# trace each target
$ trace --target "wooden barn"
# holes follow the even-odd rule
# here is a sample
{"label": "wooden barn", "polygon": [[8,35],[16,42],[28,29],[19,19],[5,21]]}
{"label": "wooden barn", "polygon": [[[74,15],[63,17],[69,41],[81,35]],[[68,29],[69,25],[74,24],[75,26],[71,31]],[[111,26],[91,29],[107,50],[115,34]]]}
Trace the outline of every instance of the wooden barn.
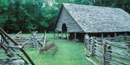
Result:
{"label": "wooden barn", "polygon": [[[109,36],[114,36],[115,32],[116,34],[117,35],[127,33],[129,34],[130,30],[130,15],[126,12],[123,10],[119,8],[102,7],[100,6],[83,5],[76,4],[63,3],[60,10],[56,23],[55,28],[55,32],[57,32],[57,37],[58,35],[58,33],[66,33],[67,35],[67,39],[83,39],[85,34],[89,34],[91,36],[101,36],[102,33],[104,36],[111,35]],[[62,38],[63,34],[61,37]]]}

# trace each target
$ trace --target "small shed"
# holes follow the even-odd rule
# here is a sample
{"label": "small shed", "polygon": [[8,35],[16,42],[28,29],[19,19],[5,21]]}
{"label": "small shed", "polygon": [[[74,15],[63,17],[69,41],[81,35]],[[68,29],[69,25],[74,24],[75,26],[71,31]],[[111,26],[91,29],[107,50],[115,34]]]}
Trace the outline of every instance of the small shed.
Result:
{"label": "small shed", "polygon": [[68,40],[70,38],[74,38],[72,39],[80,38],[78,39],[84,38],[84,35],[87,34],[91,35],[92,36],[101,36],[101,34],[107,35],[108,34],[112,36],[114,36],[115,32],[116,34],[125,33],[129,33],[130,31],[130,15],[126,12],[123,10],[119,8],[104,7],[100,6],[83,5],[75,4],[63,3],[60,10],[56,23],[55,28],[55,32],[60,33],[58,32],[63,33],[65,33],[63,32],[67,33],[67,36]]}

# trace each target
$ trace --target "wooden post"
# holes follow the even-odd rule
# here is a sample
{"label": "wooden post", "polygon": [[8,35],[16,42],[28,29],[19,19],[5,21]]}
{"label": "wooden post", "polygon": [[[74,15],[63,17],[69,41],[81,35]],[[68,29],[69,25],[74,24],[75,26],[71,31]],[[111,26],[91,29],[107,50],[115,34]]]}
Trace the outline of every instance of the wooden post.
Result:
{"label": "wooden post", "polygon": [[57,30],[57,38],[59,38],[59,34]]}
{"label": "wooden post", "polygon": [[[127,50],[127,55],[128,55],[130,59],[130,42],[125,42],[125,43],[127,47],[126,52]],[[128,65],[130,65],[130,60],[129,63]]]}
{"label": "wooden post", "polygon": [[103,44],[103,50],[102,54],[103,52],[102,61],[102,65],[105,65],[105,58],[106,46],[105,40],[103,38],[102,42]]}
{"label": "wooden post", "polygon": [[125,40],[128,41],[128,35],[129,34],[125,33]]}
{"label": "wooden post", "polygon": [[84,38],[84,42],[87,49],[88,47],[89,41],[89,37],[87,33]]}
{"label": "wooden post", "polygon": [[61,30],[61,39],[63,39],[63,32]]}
{"label": "wooden post", "polygon": [[[11,41],[16,45],[17,45],[19,44],[15,41],[9,36],[8,35],[4,30],[0,29],[1,33],[2,33],[7,37],[9,37],[7,38],[11,40],[9,41]],[[28,55],[23,49],[20,49],[21,53],[22,51],[23,53],[32,65],[36,65],[34,63]],[[25,62],[27,62],[26,60]]]}
{"label": "wooden post", "polygon": [[103,32],[101,35],[101,39],[103,39]]}
{"label": "wooden post", "polygon": [[124,38],[122,34],[121,37],[121,41],[124,41]]}
{"label": "wooden post", "polygon": [[[107,45],[106,48],[106,52],[109,53],[111,53],[106,55],[105,54],[105,59],[107,60],[111,60],[112,58],[112,56],[110,55],[112,53],[112,49],[110,45]],[[110,62],[106,61],[105,63],[105,64],[110,65],[111,65]]]}
{"label": "wooden post", "polygon": [[117,41],[117,35],[118,34],[114,33],[114,41]]}
{"label": "wooden post", "polygon": [[69,32],[67,32],[67,40],[69,40]]}
{"label": "wooden post", "polygon": [[74,40],[76,40],[76,31],[74,34]]}
{"label": "wooden post", "polygon": [[108,39],[110,42],[110,35],[108,35]]}
{"label": "wooden post", "polygon": [[94,38],[93,36],[91,39],[91,47],[92,48],[91,51],[92,49],[91,53],[93,57],[94,55],[94,51],[95,53],[94,49],[95,45]]}

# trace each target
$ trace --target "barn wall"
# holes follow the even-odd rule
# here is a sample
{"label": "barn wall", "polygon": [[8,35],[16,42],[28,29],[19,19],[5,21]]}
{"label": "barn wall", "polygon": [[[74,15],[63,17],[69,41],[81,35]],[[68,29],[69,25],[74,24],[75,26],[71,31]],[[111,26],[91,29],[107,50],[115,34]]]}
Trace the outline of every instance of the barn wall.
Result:
{"label": "barn wall", "polygon": [[63,8],[59,18],[58,22],[56,26],[55,31],[62,31],[62,25],[65,23],[67,27],[67,32],[83,32],[83,30],[81,28],[75,21],[67,11],[63,6]]}

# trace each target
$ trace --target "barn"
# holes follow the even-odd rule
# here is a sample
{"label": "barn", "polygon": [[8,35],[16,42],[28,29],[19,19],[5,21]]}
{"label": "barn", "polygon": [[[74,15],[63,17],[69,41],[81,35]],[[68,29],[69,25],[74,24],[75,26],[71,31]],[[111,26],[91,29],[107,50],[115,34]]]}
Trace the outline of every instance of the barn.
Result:
{"label": "barn", "polygon": [[[63,3],[60,10],[56,23],[55,27],[55,31],[57,34],[58,37],[58,33],[66,33],[67,39],[83,39],[85,34],[89,34],[91,36],[101,36],[102,33],[103,35],[104,36],[108,36],[106,35],[114,36],[115,33],[117,35],[127,33],[129,34],[130,30],[130,15],[126,12],[123,10],[119,8],[115,8],[105,7],[97,6],[85,5],[73,4],[67,3]],[[63,36],[62,34],[61,39]]]}

